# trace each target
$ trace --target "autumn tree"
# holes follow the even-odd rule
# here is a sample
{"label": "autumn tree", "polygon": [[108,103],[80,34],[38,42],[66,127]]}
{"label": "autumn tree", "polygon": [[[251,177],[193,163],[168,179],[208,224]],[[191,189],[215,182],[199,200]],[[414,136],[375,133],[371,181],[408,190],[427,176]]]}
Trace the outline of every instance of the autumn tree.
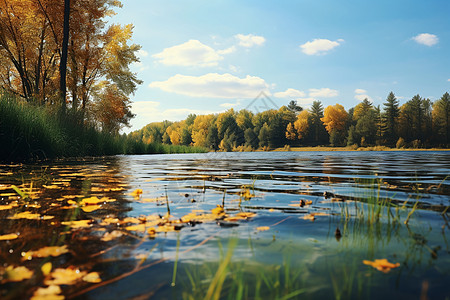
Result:
{"label": "autumn tree", "polygon": [[324,111],[324,116],[321,120],[325,126],[327,131],[330,135],[330,143],[335,146],[342,144],[344,137],[348,116],[348,114],[345,110],[343,106],[339,104],[332,106],[328,106]]}
{"label": "autumn tree", "polygon": [[354,124],[354,131],[351,132],[353,140],[357,138],[358,142],[356,142],[362,146],[366,146],[369,144],[374,144],[377,131],[377,113],[373,106],[371,102],[366,98],[355,107],[353,111],[352,117]]}

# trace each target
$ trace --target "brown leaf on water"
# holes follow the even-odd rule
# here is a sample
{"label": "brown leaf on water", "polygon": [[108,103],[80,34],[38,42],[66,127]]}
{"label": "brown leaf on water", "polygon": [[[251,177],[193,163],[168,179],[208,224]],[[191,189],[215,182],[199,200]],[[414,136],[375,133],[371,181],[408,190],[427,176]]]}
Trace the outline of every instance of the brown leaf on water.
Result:
{"label": "brown leaf on water", "polygon": [[120,237],[124,235],[123,234],[121,231],[115,230],[111,232],[106,232],[101,239],[101,240],[107,242],[105,241],[110,241],[112,240]]}
{"label": "brown leaf on water", "polygon": [[2,235],[0,235],[0,241],[9,240],[17,239],[18,237],[18,235],[14,233],[10,234]]}
{"label": "brown leaf on water", "polygon": [[57,285],[51,285],[46,288],[41,287],[36,290],[30,300],[62,300],[66,298],[62,295],[60,295],[62,291],[61,292],[61,288]]}
{"label": "brown leaf on water", "polygon": [[72,285],[83,278],[87,273],[84,271],[80,271],[79,269],[67,268],[68,269],[56,268],[49,276],[53,279],[48,279],[43,282],[47,285]]}
{"label": "brown leaf on water", "polygon": [[67,249],[67,245],[62,245],[64,246],[52,246],[44,247],[38,250],[34,251],[22,252],[22,260],[30,260],[33,258],[42,258],[50,256],[56,257],[63,254],[67,253],[70,251]]}
{"label": "brown leaf on water", "polygon": [[364,264],[371,266],[381,272],[386,273],[390,272],[391,269],[396,268],[400,266],[400,263],[391,263],[386,259],[375,259],[374,261],[364,260],[363,261]]}
{"label": "brown leaf on water", "polygon": [[239,217],[247,218],[251,218],[257,215],[255,214],[257,213],[247,212],[239,212],[241,213],[237,213],[236,216]]}
{"label": "brown leaf on water", "polygon": [[266,231],[270,229],[270,227],[268,226],[259,226],[261,227],[257,227],[256,230],[261,231]]}
{"label": "brown leaf on water", "polygon": [[3,282],[19,282],[26,279],[30,279],[33,275],[33,271],[30,270],[23,266],[13,267],[15,266],[8,266],[4,271],[4,272],[3,276],[4,278]]}
{"label": "brown leaf on water", "polygon": [[302,218],[306,220],[314,221],[316,216],[327,216],[330,214],[321,212],[314,212],[316,213],[311,213],[304,216]]}

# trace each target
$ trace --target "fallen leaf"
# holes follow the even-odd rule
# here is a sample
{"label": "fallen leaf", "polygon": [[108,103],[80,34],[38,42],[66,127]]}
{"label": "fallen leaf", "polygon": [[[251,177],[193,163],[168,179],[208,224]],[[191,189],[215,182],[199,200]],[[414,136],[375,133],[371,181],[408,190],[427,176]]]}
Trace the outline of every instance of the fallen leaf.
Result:
{"label": "fallen leaf", "polygon": [[387,273],[392,269],[400,266],[400,263],[391,263],[386,259],[376,259],[375,261],[363,260],[363,263],[367,265],[371,266],[376,269],[384,273]]}
{"label": "fallen leaf", "polygon": [[85,212],[89,213],[102,208],[102,206],[100,205],[86,205],[88,206],[84,206],[80,208]]}
{"label": "fallen leaf", "polygon": [[30,260],[34,257],[41,258],[51,256],[56,257],[63,254],[67,253],[70,251],[67,249],[67,245],[62,245],[64,246],[52,246],[44,247],[38,250],[34,251],[22,252],[22,260]]}
{"label": "fallen leaf", "polygon": [[81,200],[80,203],[82,205],[96,205],[100,203],[108,202],[112,202],[116,201],[115,199],[111,199],[107,197],[104,197],[100,199],[96,197],[89,197],[91,198],[86,198]]}
{"label": "fallen leaf", "polygon": [[100,277],[98,272],[93,272],[89,273],[82,278],[82,280],[87,282],[94,283],[100,283],[102,281]]}
{"label": "fallen leaf", "polygon": [[18,235],[14,233],[11,234],[1,235],[0,236],[0,241],[5,240],[10,240],[17,239],[18,237]]}
{"label": "fallen leaf", "polygon": [[34,214],[28,211],[24,211],[26,212],[17,213],[13,216],[8,218],[11,219],[22,219],[39,220],[47,220],[52,219],[55,217],[53,216],[42,216],[39,214]]}
{"label": "fallen leaf", "polygon": [[218,205],[217,206],[217,207],[213,209],[212,210],[212,214],[217,215],[219,215],[224,214],[224,210],[222,206]]}
{"label": "fallen leaf", "polygon": [[257,227],[256,230],[261,231],[266,231],[270,229],[270,227],[268,226],[259,226],[261,227]]}
{"label": "fallen leaf", "polygon": [[61,288],[57,285],[50,285],[49,287],[45,288],[39,287],[34,293],[30,300],[62,300],[66,298],[62,295],[59,294],[63,291],[61,291]]}
{"label": "fallen leaf", "polygon": [[104,241],[110,241],[117,238],[122,236],[123,234],[123,233],[117,230],[115,230],[111,232],[106,232],[103,236],[101,240]]}
{"label": "fallen leaf", "polygon": [[66,225],[71,227],[73,229],[83,228],[87,227],[91,227],[92,220],[79,220],[77,221],[69,221],[61,222],[62,225]]}
{"label": "fallen leaf", "polygon": [[68,269],[57,268],[49,275],[53,278],[52,279],[48,279],[43,282],[47,285],[71,285],[75,284],[78,280],[82,279],[86,274],[86,272],[76,269],[66,268]]}
{"label": "fallen leaf", "polygon": [[52,268],[52,263],[50,262],[49,262],[45,263],[45,264],[41,266],[41,270],[44,275],[46,276],[51,272]]}
{"label": "fallen leaf", "polygon": [[133,196],[137,198],[143,193],[143,190],[141,189],[137,189],[135,190],[130,194]]}
{"label": "fallen leaf", "polygon": [[18,282],[26,279],[30,279],[33,275],[33,271],[30,270],[23,266],[16,267],[10,266],[8,266],[5,270],[5,272],[3,276],[5,278],[3,282]]}

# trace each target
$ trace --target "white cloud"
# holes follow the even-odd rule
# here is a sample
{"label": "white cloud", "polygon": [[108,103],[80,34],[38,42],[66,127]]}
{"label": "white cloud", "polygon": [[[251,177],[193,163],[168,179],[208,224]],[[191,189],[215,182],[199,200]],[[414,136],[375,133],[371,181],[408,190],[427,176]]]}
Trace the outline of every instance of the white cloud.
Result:
{"label": "white cloud", "polygon": [[266,94],[270,94],[267,83],[261,78],[247,75],[245,78],[239,78],[228,73],[223,74],[213,73],[209,73],[201,76],[189,76],[178,74],[165,81],[158,81],[152,82],[149,86],[152,88],[159,88],[164,91],[174,93],[195,97],[226,98],[254,98],[261,92],[265,92]]}
{"label": "white cloud", "polygon": [[289,88],[286,90],[287,91],[274,93],[274,96],[278,98],[299,98],[304,97],[306,96],[305,92],[290,88]]}
{"label": "white cloud", "polygon": [[152,101],[137,101],[132,103],[132,111],[137,114],[135,119],[132,120],[133,128],[129,131],[139,129],[149,123],[154,122],[159,122],[164,120],[177,121],[185,119],[191,113],[199,115],[209,114],[214,113],[218,113],[218,111],[202,110],[191,109],[187,108],[183,108],[169,109],[161,110],[160,106],[160,102]]}
{"label": "white cloud", "polygon": [[153,55],[152,57],[156,58],[162,63],[166,65],[181,66],[198,66],[203,67],[216,66],[219,61],[223,59],[221,55],[212,48],[208,46],[203,44],[197,40],[189,40],[188,42],[168,48],[166,48],[161,52]]}
{"label": "white cloud", "polygon": [[300,98],[296,99],[297,103],[297,105],[301,106],[305,109],[310,106],[313,102],[317,100],[316,98],[312,97],[309,97],[305,98]]}
{"label": "white cloud", "polygon": [[433,34],[425,33],[421,33],[423,34],[419,34],[411,39],[413,39],[415,41],[420,44],[422,44],[430,47],[438,43],[439,40],[437,36]]}
{"label": "white cloud", "polygon": [[217,53],[221,55],[224,55],[234,53],[236,51],[236,47],[235,46],[231,46],[231,47],[221,50],[218,50]]}
{"label": "white cloud", "polygon": [[243,47],[248,48],[255,46],[260,46],[264,44],[266,40],[263,36],[258,36],[251,34],[246,35],[240,34],[235,35],[235,36],[239,41],[239,45]]}
{"label": "white cloud", "polygon": [[235,107],[241,104],[241,102],[242,101],[238,100],[234,103],[224,103],[220,104],[220,106],[227,109]]}
{"label": "white cloud", "polygon": [[360,101],[362,101],[367,98],[370,102],[373,102],[373,99],[371,97],[366,94],[358,94],[354,96],[354,98]]}
{"label": "white cloud", "polygon": [[328,88],[322,88],[320,89],[309,89],[309,96],[311,97],[326,98],[335,97],[339,95],[339,91]]}
{"label": "white cloud", "polygon": [[300,45],[300,49],[301,47],[303,52],[308,55],[322,55],[336,47],[340,45],[345,40],[341,39],[336,40],[338,41],[333,41],[326,39],[315,39],[312,41],[310,41],[302,45]]}
{"label": "white cloud", "polygon": [[355,91],[353,91],[357,94],[363,94],[367,93],[367,91],[363,89],[355,89]]}
{"label": "white cloud", "polygon": [[449,82],[450,82],[450,79],[446,80]]}

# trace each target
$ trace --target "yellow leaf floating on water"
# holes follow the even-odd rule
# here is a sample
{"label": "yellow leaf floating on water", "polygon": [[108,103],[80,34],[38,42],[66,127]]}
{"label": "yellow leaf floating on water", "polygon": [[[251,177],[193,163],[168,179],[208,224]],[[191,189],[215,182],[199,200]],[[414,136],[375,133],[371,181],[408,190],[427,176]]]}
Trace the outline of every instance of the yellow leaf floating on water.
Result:
{"label": "yellow leaf floating on water", "polygon": [[50,262],[48,262],[43,265],[42,265],[41,269],[42,273],[46,276],[51,272],[52,268],[52,263]]}
{"label": "yellow leaf floating on water", "polygon": [[16,207],[19,205],[15,204],[10,204],[8,205],[0,205],[0,210],[6,210],[14,208],[12,207]]}
{"label": "yellow leaf floating on water", "polygon": [[47,220],[52,219],[55,217],[53,216],[42,216],[39,214],[34,214],[28,211],[24,211],[26,212],[17,213],[13,216],[8,218],[11,219],[22,219],[39,220]]}
{"label": "yellow leaf floating on water", "polygon": [[65,246],[52,246],[44,247],[38,250],[34,251],[22,252],[22,259],[25,260],[31,260],[33,257],[42,258],[46,257],[51,256],[55,257],[69,252],[68,248],[67,250],[67,245],[63,245]]}
{"label": "yellow leaf floating on water", "polygon": [[262,226],[255,228],[259,231],[266,231],[270,229],[270,227],[268,226]]}
{"label": "yellow leaf floating on water", "polygon": [[76,221],[69,221],[61,222],[62,225],[66,225],[71,227],[73,229],[77,229],[81,228],[90,227],[92,226],[92,220],[80,220]]}
{"label": "yellow leaf floating on water", "polygon": [[94,197],[87,198],[83,199],[82,200],[80,203],[82,205],[96,205],[100,203],[108,202],[112,202],[116,201],[115,199],[111,199],[107,197],[104,197],[100,199],[94,196]]}
{"label": "yellow leaf floating on water", "polygon": [[86,274],[86,272],[85,271],[81,271],[78,269],[73,269],[69,268],[67,269],[57,268],[49,275],[53,278],[52,279],[48,279],[43,282],[47,285],[71,285],[75,284],[78,280],[82,279]]}
{"label": "yellow leaf floating on water", "polygon": [[102,281],[98,272],[92,272],[90,273],[89,273],[82,278],[82,280],[87,282],[94,283],[100,283]]}
{"label": "yellow leaf floating on water", "polygon": [[212,212],[215,216],[216,215],[224,214],[224,210],[222,206],[221,205],[217,205],[217,207],[213,209],[212,208]]}
{"label": "yellow leaf floating on water", "polygon": [[257,213],[247,212],[239,212],[241,213],[237,213],[236,216],[246,218],[251,218],[257,215],[255,214]]}
{"label": "yellow leaf floating on water", "polygon": [[60,295],[62,291],[61,292],[61,288],[57,285],[50,285],[50,286],[46,288],[42,288],[42,287],[38,288],[30,299],[31,300],[62,300],[66,298],[62,295]]}
{"label": "yellow leaf floating on water", "polygon": [[23,266],[16,267],[10,266],[8,266],[5,270],[5,272],[3,276],[5,278],[3,282],[19,282],[26,279],[30,279],[33,275],[33,271],[30,270]]}
{"label": "yellow leaf floating on water", "polygon": [[143,193],[143,190],[141,189],[137,189],[135,190],[130,194],[133,196],[137,198]]}
{"label": "yellow leaf floating on water", "polygon": [[17,239],[18,237],[18,235],[14,233],[11,234],[1,235],[0,236],[0,241],[6,240],[10,240]]}
{"label": "yellow leaf floating on water", "polygon": [[306,220],[314,221],[316,216],[327,216],[330,214],[321,212],[317,212],[315,213],[311,213],[304,216],[302,218]]}
{"label": "yellow leaf floating on water", "polygon": [[367,265],[371,266],[376,269],[384,273],[387,273],[392,269],[400,266],[400,263],[391,263],[386,259],[377,259],[374,261],[363,260],[363,263]]}
{"label": "yellow leaf floating on water", "polygon": [[89,213],[102,208],[102,206],[100,205],[86,205],[88,206],[84,206],[80,208],[85,212]]}

